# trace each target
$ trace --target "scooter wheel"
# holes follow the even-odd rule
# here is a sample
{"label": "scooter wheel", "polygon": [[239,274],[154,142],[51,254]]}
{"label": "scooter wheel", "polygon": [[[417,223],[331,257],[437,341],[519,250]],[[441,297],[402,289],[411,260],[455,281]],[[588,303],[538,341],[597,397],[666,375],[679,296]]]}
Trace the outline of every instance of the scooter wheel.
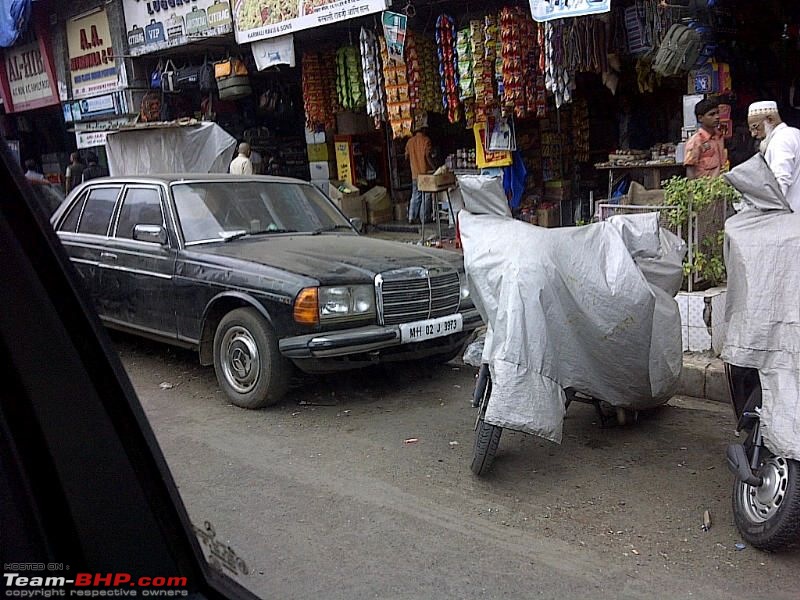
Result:
{"label": "scooter wheel", "polygon": [[757,487],[749,485],[737,478],[734,483],[732,504],[735,523],[744,540],[755,547],[764,550],[773,551],[800,546],[800,462],[773,455],[766,454],[757,473],[763,480],[762,485]]}
{"label": "scooter wheel", "polygon": [[478,422],[476,432],[471,469],[474,474],[480,476],[485,475],[491,469],[499,443],[503,428],[498,426],[486,423],[482,417]]}

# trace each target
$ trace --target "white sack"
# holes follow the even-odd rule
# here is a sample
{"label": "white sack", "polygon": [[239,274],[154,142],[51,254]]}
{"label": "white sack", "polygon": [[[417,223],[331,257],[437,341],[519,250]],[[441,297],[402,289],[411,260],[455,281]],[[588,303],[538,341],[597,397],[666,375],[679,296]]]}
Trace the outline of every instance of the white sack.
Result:
{"label": "white sack", "polygon": [[761,419],[762,431],[767,446],[772,452],[800,461],[800,215],[791,211],[763,157],[758,154],[724,176],[741,193],[748,208],[728,219],[725,225],[725,260],[728,276],[725,316],[727,331],[722,353],[723,360],[734,365],[758,369],[763,390]]}
{"label": "white sack", "polygon": [[191,126],[161,127],[123,130],[109,134],[106,141],[106,146],[110,176],[116,176],[179,173],[227,173],[230,161],[237,141],[216,123],[203,123]]}
{"label": "white sack", "polygon": [[[547,229],[496,215],[470,213],[469,189],[461,186],[466,205],[459,219],[466,268],[472,296],[489,329],[483,356],[490,366],[493,386],[485,418],[489,423],[534,434],[560,443],[565,401],[564,389],[571,388],[619,407],[642,409],[662,404],[670,398],[677,385],[682,365],[682,346],[679,311],[674,296],[680,284],[681,262],[686,249],[681,239],[658,227],[658,214],[622,216],[611,221],[575,228]],[[647,261],[660,276],[656,279],[674,284],[666,290],[649,283],[636,261]]]}

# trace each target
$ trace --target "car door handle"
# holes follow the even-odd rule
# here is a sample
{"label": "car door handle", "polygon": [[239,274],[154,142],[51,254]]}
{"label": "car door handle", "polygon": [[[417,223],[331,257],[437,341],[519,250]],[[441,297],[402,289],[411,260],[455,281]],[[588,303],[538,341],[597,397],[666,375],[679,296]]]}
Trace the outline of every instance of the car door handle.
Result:
{"label": "car door handle", "polygon": [[100,255],[101,260],[115,261],[119,257],[114,253],[102,251]]}

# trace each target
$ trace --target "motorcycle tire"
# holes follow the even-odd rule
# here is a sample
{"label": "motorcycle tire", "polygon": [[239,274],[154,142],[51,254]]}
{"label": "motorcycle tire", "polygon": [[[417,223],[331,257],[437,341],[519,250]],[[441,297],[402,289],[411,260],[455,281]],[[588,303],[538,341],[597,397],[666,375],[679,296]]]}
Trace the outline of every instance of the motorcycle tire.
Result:
{"label": "motorcycle tire", "polygon": [[775,551],[800,546],[800,462],[772,455],[766,452],[758,473],[765,481],[757,488],[746,483],[737,478],[734,482],[732,504],[735,523],[744,540],[754,547],[764,550]]}
{"label": "motorcycle tire", "polygon": [[503,428],[498,426],[486,423],[482,417],[478,422],[473,450],[473,458],[471,464],[471,470],[475,475],[480,476],[487,474],[492,466],[498,447]]}

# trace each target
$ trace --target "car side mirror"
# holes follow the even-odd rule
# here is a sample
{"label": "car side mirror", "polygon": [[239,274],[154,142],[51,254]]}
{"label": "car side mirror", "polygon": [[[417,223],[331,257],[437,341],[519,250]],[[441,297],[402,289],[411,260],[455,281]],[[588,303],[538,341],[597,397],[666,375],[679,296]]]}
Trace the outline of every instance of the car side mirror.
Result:
{"label": "car side mirror", "polygon": [[134,226],[133,239],[139,241],[152,243],[156,243],[162,245],[166,245],[167,241],[167,233],[165,228],[161,225],[152,225],[138,224]]}
{"label": "car side mirror", "polygon": [[349,221],[352,226],[359,232],[361,232],[363,227],[363,223],[361,219],[359,218],[350,218]]}

